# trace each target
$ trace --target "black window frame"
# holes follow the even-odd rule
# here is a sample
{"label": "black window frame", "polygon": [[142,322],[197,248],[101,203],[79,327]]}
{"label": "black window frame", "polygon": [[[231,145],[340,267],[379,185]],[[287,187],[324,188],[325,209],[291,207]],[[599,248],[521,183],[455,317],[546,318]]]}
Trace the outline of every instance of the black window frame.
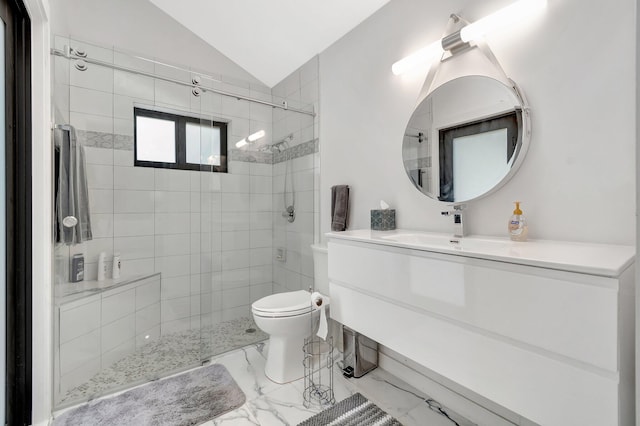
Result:
{"label": "black window frame", "polygon": [[507,155],[506,162],[508,163],[517,150],[518,145],[521,140],[522,118],[522,111],[516,108],[514,111],[451,127],[440,129],[439,134],[440,195],[438,200],[448,202],[454,202],[453,161],[453,140],[456,138],[484,133],[497,130],[507,129]]}
{"label": "black window frame", "polygon": [[[204,119],[183,115],[138,107],[134,107],[134,166],[139,167],[149,167],[171,169],[215,172],[222,173],[228,173],[227,154],[227,143],[228,125],[226,122]],[[137,155],[137,117],[146,117],[159,119],[173,121],[175,125],[175,163],[159,162],[144,160],[138,160]],[[220,165],[195,164],[186,162],[186,127],[187,123],[194,123],[208,126],[220,128]]]}

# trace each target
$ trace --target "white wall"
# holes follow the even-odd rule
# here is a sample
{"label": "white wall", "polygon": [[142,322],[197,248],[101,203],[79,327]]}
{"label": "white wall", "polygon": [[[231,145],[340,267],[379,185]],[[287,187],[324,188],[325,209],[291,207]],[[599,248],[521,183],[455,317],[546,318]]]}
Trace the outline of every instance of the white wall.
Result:
{"label": "white wall", "polygon": [[114,46],[132,52],[142,53],[147,57],[151,57],[243,80],[262,85],[256,78],[198,37],[146,0],[54,0],[51,9],[51,29],[53,34],[73,37],[105,46]]}
{"label": "white wall", "polygon": [[[545,12],[528,23],[518,25],[507,34],[497,34],[488,38],[488,43],[508,75],[521,86],[531,104],[533,136],[530,149],[521,168],[512,180],[494,194],[470,204],[467,224],[472,234],[506,236],[507,222],[513,209],[512,201],[521,200],[530,224],[530,238],[633,244],[635,240],[634,126],[635,44],[635,1],[619,0],[607,3],[572,0],[550,1]],[[472,21],[511,2],[504,0],[439,2],[435,0],[409,0],[390,3],[320,55],[321,161],[321,228],[323,233],[330,230],[330,186],[348,183],[351,187],[350,229],[369,228],[369,212],[383,198],[397,209],[398,227],[448,232],[453,228],[450,219],[441,216],[442,205],[423,196],[412,186],[403,169],[401,155],[402,134],[413,110],[426,73],[397,77],[390,72],[392,63],[428,43],[441,37],[450,13],[455,12]]]}

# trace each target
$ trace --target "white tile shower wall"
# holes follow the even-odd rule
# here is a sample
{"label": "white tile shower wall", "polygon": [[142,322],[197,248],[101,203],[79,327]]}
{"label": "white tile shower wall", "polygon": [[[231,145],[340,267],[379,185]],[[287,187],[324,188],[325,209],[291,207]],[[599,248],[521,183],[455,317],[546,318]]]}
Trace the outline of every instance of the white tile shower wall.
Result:
{"label": "white tile shower wall", "polygon": [[[229,162],[229,174],[134,167],[131,140],[133,133],[133,107],[137,105],[153,106],[206,115],[229,122],[230,146],[253,131],[263,129],[267,132],[266,142],[271,141],[271,108],[206,92],[196,99],[187,88],[151,78],[91,65],[84,73],[68,66],[56,75],[55,105],[68,106],[69,111],[62,111],[60,118],[70,115],[72,124],[80,131],[103,132],[99,144],[86,147],[89,191],[94,240],[69,248],[62,246],[56,248],[57,282],[67,281],[69,254],[85,253],[86,279],[96,279],[98,254],[103,251],[107,253],[107,269],[111,270],[111,257],[115,251],[121,254],[123,276],[162,272],[162,301],[162,334],[201,326],[200,315],[217,321],[250,314],[250,304],[255,298],[272,293],[272,271],[271,256],[272,224],[271,165]],[[84,48],[88,56],[173,78],[191,80],[191,73],[158,64],[153,64],[94,45],[57,38],[56,45],[70,44]],[[269,101],[272,97],[268,88],[223,77],[217,81],[204,79],[203,84]],[[127,336],[112,347],[115,354],[135,336]],[[117,140],[126,143],[119,147]]]}
{"label": "white tile shower wall", "polygon": [[[136,174],[138,184],[129,186],[149,189],[115,189],[106,191],[89,184],[90,198],[99,202],[107,213],[92,213],[100,237],[73,248],[72,252],[84,252],[86,261],[87,279],[95,279],[97,275],[97,257],[102,250],[110,256],[116,251],[120,252],[125,276],[159,271],[163,278],[162,333],[168,333],[199,326],[200,302],[197,298],[188,298],[194,290],[210,293],[210,297],[222,297],[220,320],[250,314],[251,296],[270,294],[272,279],[271,256],[272,239],[271,206],[271,183],[270,171],[257,163],[256,176],[251,175],[253,164],[247,169],[249,175],[229,174],[220,177],[221,185],[201,185],[212,192],[190,192],[192,182],[198,182],[199,172],[133,168],[133,151],[115,151],[124,166],[118,166],[118,174]],[[93,159],[112,154],[110,149],[87,147]],[[256,177],[263,183],[251,193],[250,179]],[[207,282],[201,290],[194,289],[191,281]],[[89,163],[87,167],[90,171],[102,165]],[[243,291],[228,295],[230,288]],[[214,287],[223,292],[213,293]],[[233,301],[230,306],[224,300]],[[219,187],[223,192],[215,192]]]}
{"label": "white tile shower wall", "polygon": [[[314,286],[313,260],[310,245],[314,242],[319,226],[317,222],[319,216],[317,194],[319,171],[318,152],[289,160],[289,164],[283,161],[273,165],[272,203],[273,207],[273,270],[274,292],[308,289]],[[304,107],[313,106],[316,117],[280,110],[273,110],[273,134],[276,141],[293,134],[292,147],[318,139],[318,102],[319,98],[318,57],[314,57],[273,88],[274,100],[285,101],[290,105]],[[295,193],[295,221],[291,224],[282,215],[285,209],[285,201],[287,206],[292,204],[291,188]],[[285,261],[277,260],[277,252],[282,249],[285,253]],[[285,179],[289,179],[287,183],[287,194],[285,199]]]}
{"label": "white tile shower wall", "polygon": [[85,382],[102,369],[107,367],[125,355],[133,353],[136,349],[159,337],[158,329],[161,323],[160,304],[161,278],[158,274],[150,277],[87,297],[69,301],[62,300],[57,307],[59,320],[57,333],[60,337],[57,363],[60,367],[60,376],[56,383],[56,395],[64,395],[66,391]]}

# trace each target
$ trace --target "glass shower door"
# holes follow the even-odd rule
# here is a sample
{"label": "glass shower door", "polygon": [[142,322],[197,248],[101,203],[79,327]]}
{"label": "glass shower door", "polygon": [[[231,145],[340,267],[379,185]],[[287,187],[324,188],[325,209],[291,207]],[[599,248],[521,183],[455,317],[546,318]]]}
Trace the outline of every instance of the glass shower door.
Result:
{"label": "glass shower door", "polygon": [[[170,82],[158,77],[191,81],[190,72],[133,56],[114,49],[100,47],[56,36],[55,47],[61,49],[66,45],[86,51],[87,57],[114,64],[115,69],[89,63],[84,71],[75,67],[76,61],[55,56],[53,104],[56,123],[69,123],[77,129],[78,140],[85,148],[93,239],[77,245],[57,244],[55,268],[55,338],[54,405],[58,408],[162,377],[200,364],[200,243],[201,216],[199,204],[201,196],[201,171],[140,166],[134,160],[134,108],[193,116],[191,87]],[[85,261],[85,280],[74,285],[81,291],[68,295],[62,290],[73,287],[69,282],[69,258],[75,254],[82,254]],[[97,275],[100,253],[105,253],[107,274],[105,280],[97,283]],[[112,257],[120,254],[122,269],[120,279],[112,280]],[[134,74],[117,66],[138,71]]]}
{"label": "glass shower door", "polygon": [[[201,305],[202,355],[204,359],[266,339],[266,335],[256,327],[251,314],[251,302],[262,294],[255,292],[259,284],[269,286],[268,293],[272,291],[270,271],[266,278],[259,274],[258,264],[271,263],[271,194],[261,194],[258,201],[252,192],[251,173],[253,163],[241,160],[234,149],[236,142],[247,136],[251,130],[250,110],[253,106],[246,101],[223,97],[206,91],[200,97],[203,125],[213,126],[216,121],[225,121],[227,125],[227,149],[220,161],[227,164],[227,172],[202,173],[202,245]],[[256,207],[266,210],[261,225],[257,225]],[[261,260],[257,256],[256,246],[261,246]],[[270,176],[266,176],[268,183],[265,187],[270,187]],[[206,150],[202,154],[203,158],[209,154]],[[205,80],[205,84],[217,84]],[[259,200],[263,207],[256,205]],[[202,147],[208,149],[209,143]]]}

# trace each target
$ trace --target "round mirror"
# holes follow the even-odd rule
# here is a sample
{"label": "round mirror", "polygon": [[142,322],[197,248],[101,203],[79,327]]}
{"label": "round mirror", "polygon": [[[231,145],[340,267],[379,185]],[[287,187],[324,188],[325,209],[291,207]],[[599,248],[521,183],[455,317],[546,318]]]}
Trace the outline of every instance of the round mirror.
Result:
{"label": "round mirror", "polygon": [[447,82],[430,93],[416,108],[406,128],[403,143],[403,162],[408,176],[418,190],[431,198],[449,203],[463,203],[489,194],[504,184],[515,172],[521,163],[528,146],[530,133],[528,108],[517,90],[493,78],[475,75],[461,77]]}

